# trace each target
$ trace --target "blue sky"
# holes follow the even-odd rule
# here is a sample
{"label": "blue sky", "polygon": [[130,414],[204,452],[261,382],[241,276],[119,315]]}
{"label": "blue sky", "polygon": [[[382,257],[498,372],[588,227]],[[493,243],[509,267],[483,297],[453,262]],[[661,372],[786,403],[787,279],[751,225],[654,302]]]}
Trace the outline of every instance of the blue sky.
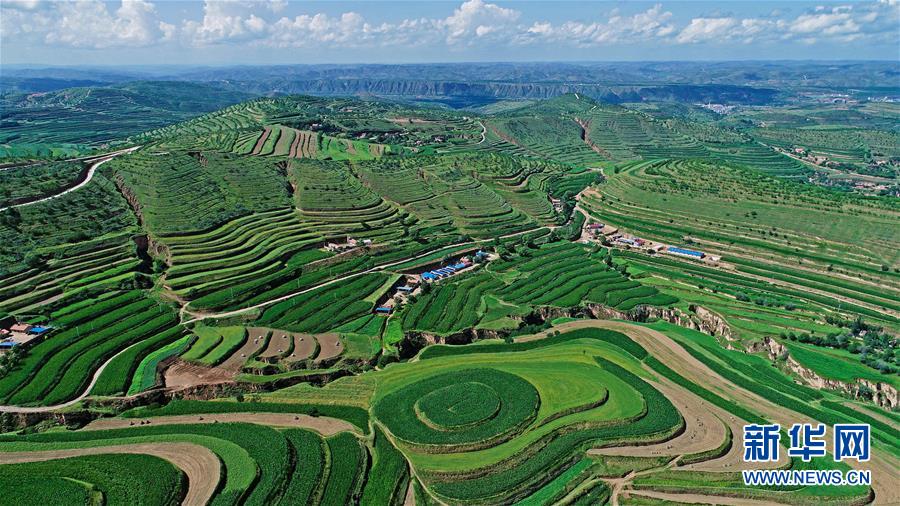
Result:
{"label": "blue sky", "polygon": [[899,0],[824,2],[782,1],[603,2],[531,1],[504,2],[487,0],[437,1],[298,2],[282,0],[211,0],[203,1],[139,0],[80,0],[76,1],[0,0],[0,64],[189,64],[382,63],[488,61],[811,59],[867,59],[900,60],[900,4]]}

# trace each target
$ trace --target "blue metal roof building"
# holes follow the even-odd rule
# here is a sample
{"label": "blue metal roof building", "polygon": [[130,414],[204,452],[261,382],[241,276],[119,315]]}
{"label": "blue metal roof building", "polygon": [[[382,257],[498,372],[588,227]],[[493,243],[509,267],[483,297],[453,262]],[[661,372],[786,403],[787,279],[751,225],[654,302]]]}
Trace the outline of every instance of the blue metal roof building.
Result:
{"label": "blue metal roof building", "polygon": [[666,249],[670,253],[689,256],[697,258],[702,258],[706,255],[703,252],[675,247],[670,246]]}

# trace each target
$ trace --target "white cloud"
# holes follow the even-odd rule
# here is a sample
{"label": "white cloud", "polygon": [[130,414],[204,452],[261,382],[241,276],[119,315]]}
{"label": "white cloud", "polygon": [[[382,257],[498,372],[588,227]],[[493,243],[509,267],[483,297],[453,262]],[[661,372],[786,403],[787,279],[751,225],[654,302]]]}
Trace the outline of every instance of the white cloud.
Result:
{"label": "white cloud", "polygon": [[182,24],[182,35],[189,44],[200,46],[225,42],[251,39],[265,28],[265,21],[261,18],[256,17],[253,12],[260,2],[233,0],[205,0],[204,5],[204,15],[201,21],[186,20]]}
{"label": "white cloud", "polygon": [[890,9],[892,0],[877,3],[852,5],[818,6],[809,12],[798,15],[792,19],[781,17],[759,18],[709,17],[694,18],[681,31],[674,40],[679,43],[693,43],[702,42],[713,43],[767,41],[778,41],[795,40],[803,44],[812,45],[822,42],[833,41],[847,43],[861,40],[893,37],[896,41],[896,28],[900,22],[900,9]]}
{"label": "white cloud", "polygon": [[276,47],[307,47],[352,48],[373,46],[388,48],[418,45],[461,50],[478,45],[483,47],[540,44],[585,48],[648,42],[664,45],[683,44],[786,43],[792,41],[804,44],[866,42],[896,43],[900,12],[897,0],[839,5],[822,5],[794,15],[775,11],[754,18],[712,12],[680,22],[659,3],[640,12],[626,11],[624,6],[596,19],[549,21],[539,19],[522,22],[523,12],[483,0],[464,0],[444,16],[409,18],[401,16],[373,21],[354,11],[336,14],[302,10],[316,3],[305,4],[300,8],[283,0],[205,0],[202,17],[192,19],[160,18],[150,0],[63,0],[52,2],[33,0],[0,0],[0,34],[5,42],[13,38],[21,43],[94,48],[146,46],[161,42],[197,47],[221,44],[246,44]]}
{"label": "white cloud", "polygon": [[75,2],[62,2],[56,5],[56,21],[43,37],[46,43],[88,48],[97,48],[145,46],[159,41],[172,32],[170,26],[160,21],[157,17],[154,5],[143,0],[122,0],[119,8],[113,12],[108,11],[107,4],[97,0],[82,0]]}
{"label": "white cloud", "polygon": [[490,33],[496,33],[512,27],[520,16],[520,12],[515,10],[501,7],[495,4],[486,3],[482,0],[467,0],[449,16],[440,23],[446,31],[446,40],[448,44],[454,44],[461,41],[470,41],[472,36],[481,37]]}
{"label": "white cloud", "polygon": [[518,43],[553,42],[571,44],[580,47],[588,47],[606,44],[629,42],[669,36],[676,29],[670,22],[673,13],[663,10],[660,3],[644,11],[630,16],[619,15],[618,10],[614,10],[605,22],[585,22],[567,21],[555,26],[549,22],[535,22],[516,38]]}
{"label": "white cloud", "polygon": [[681,31],[676,38],[676,41],[680,43],[690,43],[723,38],[727,36],[731,30],[738,22],[735,18],[695,18],[691,20],[690,24]]}
{"label": "white cloud", "polygon": [[790,24],[789,29],[791,32],[801,34],[812,34],[821,32],[827,35],[839,33],[855,32],[859,30],[859,26],[853,21],[849,12],[835,11],[837,12],[801,15]]}

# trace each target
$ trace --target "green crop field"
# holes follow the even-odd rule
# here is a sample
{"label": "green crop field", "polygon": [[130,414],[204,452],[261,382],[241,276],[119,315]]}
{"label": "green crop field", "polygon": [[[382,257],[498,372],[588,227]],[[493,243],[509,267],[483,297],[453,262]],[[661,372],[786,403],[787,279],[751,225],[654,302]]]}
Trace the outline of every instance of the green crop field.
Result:
{"label": "green crop field", "polygon": [[[899,454],[900,208],[890,190],[864,190],[852,184],[890,180],[897,154],[896,111],[888,102],[848,105],[846,112],[803,99],[715,112],[698,89],[646,87],[638,81],[601,93],[555,93],[552,79],[515,100],[478,100],[454,110],[451,85],[442,101],[360,98],[291,95],[287,90],[245,97],[243,77],[197,87],[208,94],[190,105],[173,85],[145,84],[2,98],[22,109],[4,117],[0,148],[0,250],[0,371],[0,481],[11,504],[426,505],[676,504],[719,503],[863,505],[896,503]],[[779,423],[784,452],[791,423],[869,423],[874,457],[865,463],[784,458],[761,467],[793,470],[871,468],[875,482],[856,486],[745,486],[741,477],[744,423]],[[129,148],[87,174],[84,159],[64,159],[65,154]],[[91,109],[107,97],[106,115],[143,115],[105,126]],[[840,164],[818,166],[794,151],[800,147]],[[483,85],[498,94],[511,92],[487,73]],[[668,253],[669,246],[701,251],[703,259]],[[142,101],[162,89],[173,90],[156,105]],[[701,100],[645,99],[650,93]],[[166,108],[182,111],[161,122]]]}

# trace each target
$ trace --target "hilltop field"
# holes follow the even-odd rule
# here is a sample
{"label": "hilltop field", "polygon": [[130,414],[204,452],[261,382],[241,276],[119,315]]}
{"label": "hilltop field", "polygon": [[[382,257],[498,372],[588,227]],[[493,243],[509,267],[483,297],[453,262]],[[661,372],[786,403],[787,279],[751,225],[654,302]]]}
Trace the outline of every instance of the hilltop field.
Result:
{"label": "hilltop field", "polygon": [[[577,94],[460,110],[372,100],[294,96],[252,99],[236,94],[210,94],[184,122],[165,122],[164,103],[138,119],[100,128],[78,141],[71,132],[90,119],[83,110],[50,127],[3,132],[8,162],[0,172],[0,482],[10,504],[422,504],[551,504],[899,504],[900,467],[900,201],[896,197],[898,141],[892,104],[860,104],[839,128],[828,105],[741,110],[723,119],[703,107],[643,103],[612,106]],[[808,462],[787,455],[785,431],[779,461],[751,465],[742,461],[745,423],[870,423],[874,456],[870,462],[835,462],[831,455]],[[745,487],[740,470],[759,469],[872,469],[872,486]],[[97,93],[58,93],[40,98],[59,108],[74,100],[88,110]],[[133,109],[144,85],[106,90]]]}

